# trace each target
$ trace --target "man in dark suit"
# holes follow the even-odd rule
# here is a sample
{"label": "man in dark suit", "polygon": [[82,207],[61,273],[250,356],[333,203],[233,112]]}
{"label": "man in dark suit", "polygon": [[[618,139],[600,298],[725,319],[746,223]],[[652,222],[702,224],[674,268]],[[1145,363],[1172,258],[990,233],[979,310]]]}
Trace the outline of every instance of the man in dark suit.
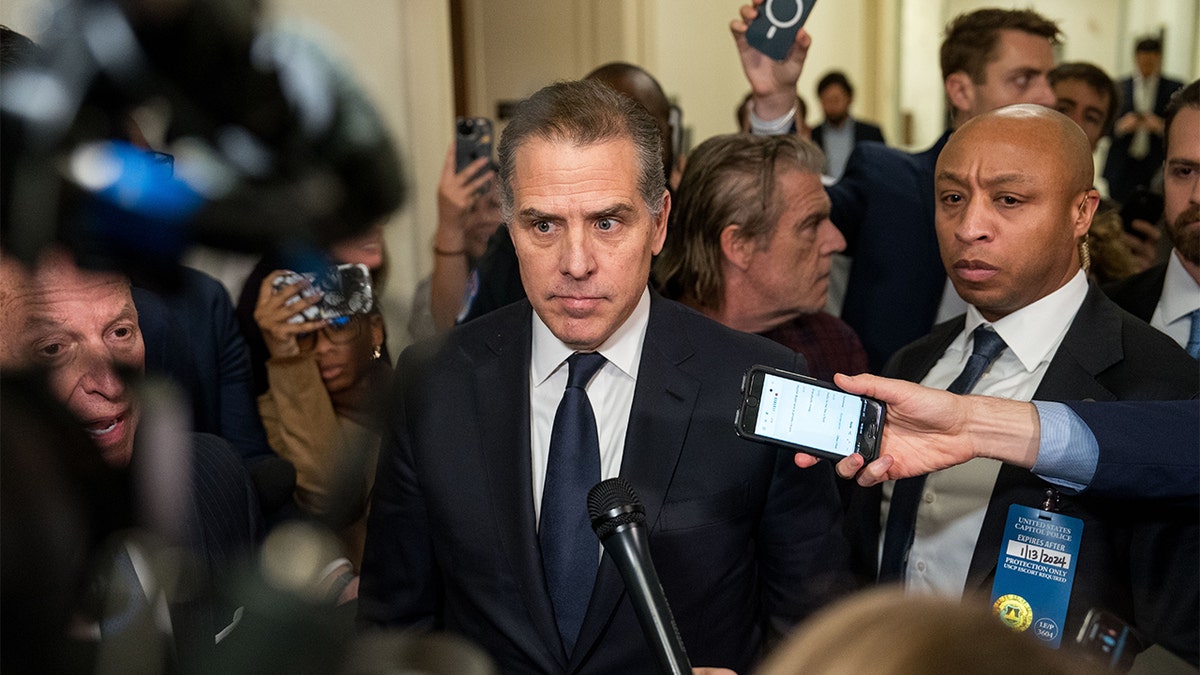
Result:
{"label": "man in dark suit", "polygon": [[[931,148],[915,155],[874,143],[858,144],[852,153],[842,180],[827,189],[832,203],[831,217],[847,240],[846,255],[853,259],[841,316],[861,337],[873,371],[877,372],[897,349],[928,332],[943,308],[961,307],[940,264],[934,227],[933,167],[951,132],[947,131]],[[1054,65],[1053,46],[1060,36],[1057,24],[1032,11],[985,8],[959,16],[948,25],[940,53],[944,86],[956,126],[981,113],[1013,103],[1034,103],[1052,107],[1056,101],[1046,76]],[[761,120],[783,120],[794,105],[794,90],[811,40],[803,29],[784,63],[777,62],[751,48],[744,40],[745,29],[757,13],[752,7],[743,7],[740,20],[731,25],[745,73],[754,92],[753,111]],[[788,133],[788,128],[773,122],[755,133]],[[952,317],[957,311],[946,310],[941,313]]]}
{"label": "man in dark suit", "polygon": [[1106,287],[1108,295],[1126,310],[1167,334],[1195,357],[1200,357],[1200,81],[1195,81],[1177,93],[1164,114],[1164,136],[1167,140],[1163,167],[1164,217],[1166,228],[1174,246],[1166,261],[1134,276]]}
{"label": "man in dark suit", "polygon": [[[974,118],[955,133],[939,157],[936,174],[937,232],[944,265],[959,294],[969,302],[967,314],[935,327],[932,333],[895,354],[884,374],[943,388],[981,357],[980,346],[989,341],[1000,346],[973,389],[959,391],[1025,400],[1169,400],[1195,397],[1200,387],[1195,365],[1177,345],[1122,311],[1085,280],[1078,244],[1088,229],[1100,198],[1094,189],[1090,148],[1084,132],[1066,117],[1043,107],[1012,106]],[[855,564],[868,575],[878,567],[880,578],[900,578],[909,588],[952,594],[990,591],[1011,504],[1056,511],[1081,519],[1084,523],[1075,578],[1061,635],[1074,635],[1090,608],[1103,608],[1132,623],[1145,643],[1159,643],[1196,663],[1200,593],[1195,573],[1200,551],[1196,508],[1165,508],[1155,503],[1118,504],[1088,495],[1070,496],[1021,468],[981,459],[855,495],[849,520]]]}
{"label": "man in dark suit", "polygon": [[826,156],[825,174],[835,179],[840,179],[853,148],[865,141],[885,142],[881,129],[875,125],[850,116],[849,109],[853,101],[854,89],[845,74],[840,71],[830,71],[818,81],[817,94],[824,113],[824,121],[812,130],[812,140],[822,148]]}
{"label": "man in dark suit", "polygon": [[[643,107],[602,85],[587,81],[552,85],[521,104],[498,148],[501,194],[528,299],[454,329],[443,341],[418,344],[400,357],[375,485],[360,587],[360,618],[375,625],[426,625],[462,634],[488,650],[503,672],[654,672],[657,667],[616,568],[590,531],[584,507],[590,484],[619,474],[631,483],[646,507],[652,554],[692,663],[747,671],[769,639],[843,590],[844,543],[831,471],[802,476],[787,453],[738,439],[731,426],[743,372],[754,362],[804,370],[803,358],[765,339],[734,331],[647,290],[651,258],[663,245],[671,200],[664,184],[657,128]],[[578,545],[570,575],[560,565],[567,540]],[[599,371],[576,382],[577,366],[591,362]],[[568,411],[580,420],[567,427]]]}
{"label": "man in dark suit", "polygon": [[1163,115],[1172,94],[1183,86],[1182,82],[1162,77],[1162,42],[1156,38],[1145,38],[1137,42],[1135,49],[1136,73],[1120,82],[1122,100],[1103,174],[1108,183],[1110,197],[1119,202],[1125,202],[1137,186],[1150,187],[1163,162]]}

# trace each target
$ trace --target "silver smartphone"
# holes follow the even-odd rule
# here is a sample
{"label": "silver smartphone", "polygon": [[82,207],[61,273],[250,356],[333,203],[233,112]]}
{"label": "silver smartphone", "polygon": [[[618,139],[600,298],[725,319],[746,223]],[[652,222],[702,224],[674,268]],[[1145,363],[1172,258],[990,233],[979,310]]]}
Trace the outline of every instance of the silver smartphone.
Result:
{"label": "silver smartphone", "polygon": [[861,454],[868,463],[877,457],[886,414],[886,405],[881,401],[844,392],[832,384],[802,375],[762,365],[750,367],[742,380],[742,400],[735,418],[736,433],[750,440],[780,445],[797,451],[836,461],[855,453]]}

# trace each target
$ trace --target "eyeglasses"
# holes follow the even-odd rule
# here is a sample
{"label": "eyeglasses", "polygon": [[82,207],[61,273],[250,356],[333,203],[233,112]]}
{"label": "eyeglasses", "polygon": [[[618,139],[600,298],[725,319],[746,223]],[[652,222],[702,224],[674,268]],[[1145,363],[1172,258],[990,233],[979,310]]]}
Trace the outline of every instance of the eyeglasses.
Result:
{"label": "eyeglasses", "polygon": [[301,333],[296,336],[296,343],[302,351],[310,351],[316,348],[318,332],[322,334],[328,341],[334,344],[341,345],[349,343],[361,335],[363,323],[350,316],[344,316],[331,319],[329,324],[316,331]]}

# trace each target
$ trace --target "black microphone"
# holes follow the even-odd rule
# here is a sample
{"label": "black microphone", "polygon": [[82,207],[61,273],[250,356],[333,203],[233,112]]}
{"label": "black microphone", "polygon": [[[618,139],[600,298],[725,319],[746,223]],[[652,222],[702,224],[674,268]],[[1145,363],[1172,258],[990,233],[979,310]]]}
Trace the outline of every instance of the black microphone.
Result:
{"label": "black microphone", "polygon": [[614,560],[622,576],[647,640],[658,659],[663,673],[670,675],[690,675],[692,670],[671,611],[656,573],[650,553],[645,525],[645,510],[631,486],[624,479],[617,477],[597,483],[588,493],[588,509],[593,529],[608,553]]}

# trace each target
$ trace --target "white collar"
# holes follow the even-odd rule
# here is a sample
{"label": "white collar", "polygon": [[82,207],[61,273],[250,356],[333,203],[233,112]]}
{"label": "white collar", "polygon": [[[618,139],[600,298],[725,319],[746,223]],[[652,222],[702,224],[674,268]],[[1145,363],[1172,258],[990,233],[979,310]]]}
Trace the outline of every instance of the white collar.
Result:
{"label": "white collar", "polygon": [[[631,378],[636,380],[642,347],[648,325],[650,305],[650,293],[646,287],[631,314],[596,351]],[[532,316],[532,343],[531,380],[534,386],[538,386],[551,376],[574,351],[555,336],[535,311]]]}
{"label": "white collar", "polygon": [[1166,269],[1162,292],[1158,303],[1164,323],[1168,324],[1200,308],[1200,288],[1184,267],[1179,258],[1180,254],[1177,249],[1172,249]]}
{"label": "white collar", "polygon": [[[1027,371],[1032,372],[1044,361],[1048,360],[1057,348],[1083,302],[1088,290],[1088,284],[1085,273],[1080,269],[1076,275],[1060,288],[1038,300],[990,324]],[[962,339],[965,351],[965,336],[971,334],[976,327],[987,322],[976,307],[968,305]]]}

